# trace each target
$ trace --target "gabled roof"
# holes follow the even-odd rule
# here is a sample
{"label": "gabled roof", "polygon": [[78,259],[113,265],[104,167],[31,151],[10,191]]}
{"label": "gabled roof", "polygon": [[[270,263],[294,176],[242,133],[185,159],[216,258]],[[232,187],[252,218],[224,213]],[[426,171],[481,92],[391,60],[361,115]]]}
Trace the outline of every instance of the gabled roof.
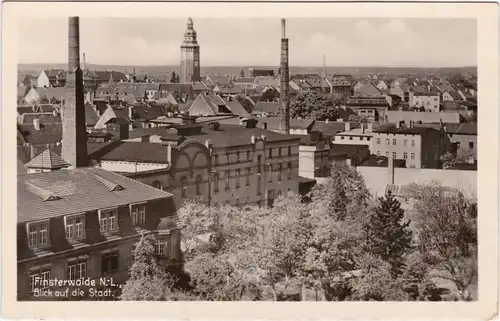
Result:
{"label": "gabled roof", "polygon": [[278,113],[279,111],[279,106],[280,106],[279,102],[266,102],[258,101],[256,104],[254,111],[259,112],[274,113]]}
{"label": "gabled roof", "polygon": [[241,117],[249,117],[250,115],[241,104],[238,100],[234,99],[231,100],[227,102],[227,104],[228,107],[232,113]]}
{"label": "gabled roof", "polygon": [[236,84],[247,84],[251,83],[253,84],[255,80],[255,77],[239,77],[241,78],[236,78],[233,82]]}
{"label": "gabled roof", "polygon": [[44,97],[50,100],[50,99],[54,98],[59,101],[63,99],[66,95],[65,88],[63,87],[47,87],[49,88],[42,87],[38,87],[35,89],[40,98],[44,98]]}
{"label": "gabled roof", "polygon": [[68,167],[71,165],[64,160],[58,155],[50,149],[46,149],[46,150],[28,162],[24,167],[31,168],[53,170]]}
{"label": "gabled roof", "polygon": [[193,90],[199,91],[202,90],[208,90],[208,87],[202,82],[196,82],[192,83]]}
{"label": "gabled roof", "polygon": [[95,126],[97,123],[99,119],[99,117],[98,115],[91,104],[87,103],[86,105],[85,103],[85,113],[86,125],[89,126]]}
{"label": "gabled roof", "polygon": [[368,148],[368,146],[367,145],[343,144],[332,144],[330,148],[329,157],[333,157],[344,156],[348,158],[350,158],[363,149]]}
{"label": "gabled roof", "polygon": [[134,112],[132,116],[133,120],[137,119],[146,120],[151,120],[156,119],[159,117],[164,116],[166,115],[166,111],[164,107],[160,105],[156,105],[156,104],[148,106],[143,104],[135,104],[134,106],[133,104]]}
{"label": "gabled roof", "polygon": [[26,125],[33,124],[35,119],[39,119],[40,123],[45,125],[50,124],[54,124],[61,123],[61,116],[59,115],[55,115],[52,113],[25,113],[21,115],[20,124]]}
{"label": "gabled roof", "polygon": [[[118,174],[93,167],[68,170],[61,170],[45,173],[18,175],[17,186],[18,194],[18,223],[22,223],[42,219],[87,212],[105,208],[121,206],[139,202],[171,197],[172,195]],[[51,201],[47,196],[54,196]],[[112,188],[119,185],[123,188]]]}
{"label": "gabled roof", "polygon": [[351,85],[351,76],[345,75],[333,75],[331,79],[332,80],[329,80],[332,85],[333,86],[350,87]]}
{"label": "gabled roof", "polygon": [[231,78],[227,76],[219,75],[216,75],[207,77],[213,83],[220,86],[230,86],[232,83]]}
{"label": "gabled roof", "polygon": [[178,83],[160,83],[159,86],[158,90],[161,91],[166,90],[164,91],[175,92],[190,93],[193,89],[193,85],[188,83],[182,83],[184,84]]}
{"label": "gabled roof", "polygon": [[168,164],[168,155],[167,146],[158,143],[138,142],[122,142],[122,143],[117,145],[117,146],[100,157],[101,160],[142,162],[147,163],[153,163]]}

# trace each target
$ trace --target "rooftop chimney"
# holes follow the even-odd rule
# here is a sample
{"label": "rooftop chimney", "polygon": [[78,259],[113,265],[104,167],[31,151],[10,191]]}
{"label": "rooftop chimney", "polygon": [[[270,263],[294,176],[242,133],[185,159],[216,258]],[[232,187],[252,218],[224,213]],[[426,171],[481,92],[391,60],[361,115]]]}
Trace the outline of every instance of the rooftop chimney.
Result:
{"label": "rooftop chimney", "polygon": [[83,167],[88,166],[87,140],[87,136],[85,120],[85,100],[83,84],[83,76],[80,67],[79,36],[79,17],[69,17],[68,26],[68,68],[65,92],[66,96],[62,110],[62,148],[61,155],[64,160],[70,163],[72,168]]}
{"label": "rooftop chimney", "polygon": [[33,120],[33,125],[36,131],[40,131],[40,119],[36,118],[34,119]]}
{"label": "rooftop chimney", "polygon": [[280,124],[279,131],[284,134],[289,134],[290,130],[290,121],[289,98],[289,66],[288,55],[289,57],[288,48],[288,39],[286,38],[285,23],[285,19],[282,19],[281,22],[282,31],[281,48],[280,71],[281,69],[280,82]]}

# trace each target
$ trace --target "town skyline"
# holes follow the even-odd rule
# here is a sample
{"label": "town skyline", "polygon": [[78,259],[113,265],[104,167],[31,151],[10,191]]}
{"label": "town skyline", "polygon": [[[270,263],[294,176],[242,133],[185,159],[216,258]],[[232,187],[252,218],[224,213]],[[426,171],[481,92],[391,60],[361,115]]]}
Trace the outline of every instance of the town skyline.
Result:
{"label": "town skyline", "polygon": [[[319,67],[323,65],[323,56],[326,56],[326,67],[350,67],[354,68],[373,67],[398,68],[459,68],[477,65],[476,23],[475,19],[438,19],[326,18],[314,19],[314,23],[306,23],[312,19],[290,18],[287,35],[290,40],[290,67]],[[187,17],[174,19],[110,18],[100,18],[82,19],[82,53],[86,54],[86,61],[95,65],[140,66],[154,66],[177,65],[180,61],[180,46],[186,26]],[[194,24],[201,50],[201,67],[234,66],[278,66],[279,56],[279,19],[262,18],[252,19],[212,19],[194,18]],[[31,20],[20,25],[19,64],[55,64],[64,62],[68,53],[64,50],[67,40],[62,34],[64,21],[58,18]],[[383,55],[373,55],[373,48],[389,48]],[[123,54],[133,48],[134,55]],[[103,38],[113,43],[104,45]],[[259,47],[259,54],[255,55],[255,47]],[[225,51],[234,53],[229,57]],[[33,23],[40,27],[33,28]]]}

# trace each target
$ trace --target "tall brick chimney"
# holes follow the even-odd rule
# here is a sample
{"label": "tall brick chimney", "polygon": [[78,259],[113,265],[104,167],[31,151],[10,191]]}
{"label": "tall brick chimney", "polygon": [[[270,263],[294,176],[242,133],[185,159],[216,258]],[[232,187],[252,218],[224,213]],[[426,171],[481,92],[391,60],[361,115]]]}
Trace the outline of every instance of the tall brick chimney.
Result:
{"label": "tall brick chimney", "polygon": [[285,19],[281,19],[281,48],[280,71],[281,71],[280,78],[280,104],[279,108],[280,120],[279,131],[284,134],[289,134],[290,130],[290,121],[289,98],[289,78],[288,45],[288,40],[286,37],[285,23]]}
{"label": "tall brick chimney", "polygon": [[83,75],[80,65],[79,34],[79,17],[69,17],[68,44],[68,67],[65,91],[65,98],[62,115],[62,150],[61,154],[62,158],[71,164],[71,168],[86,167],[89,163],[87,149],[87,138],[85,118]]}

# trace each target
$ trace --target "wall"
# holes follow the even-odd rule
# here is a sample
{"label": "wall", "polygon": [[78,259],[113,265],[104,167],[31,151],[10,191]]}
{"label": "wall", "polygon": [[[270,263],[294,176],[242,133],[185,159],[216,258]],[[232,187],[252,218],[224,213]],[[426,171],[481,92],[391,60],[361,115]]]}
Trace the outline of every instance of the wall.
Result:
{"label": "wall", "polygon": [[49,79],[46,74],[43,70],[37,79],[37,87],[51,87]]}
{"label": "wall", "polygon": [[418,108],[422,107],[425,108],[425,111],[432,112],[439,112],[440,110],[440,101],[439,96],[428,96],[416,95],[412,95],[412,99],[410,99],[410,107],[414,107]]}
{"label": "wall", "polygon": [[343,135],[339,134],[335,135],[334,139],[334,143],[337,144],[359,145],[364,145],[368,146],[370,153],[374,154],[373,153],[372,150],[373,133],[371,133],[372,135],[355,135],[351,134],[347,135]]}
{"label": "wall", "polygon": [[[436,181],[440,182],[444,186],[457,188],[468,194],[477,194],[477,171],[466,171],[454,170],[432,169],[403,168],[394,168],[394,181],[395,185],[409,185],[413,183],[421,184]],[[387,167],[378,167],[360,166],[356,168],[363,177],[368,188],[374,197],[379,197],[384,195],[387,184],[389,184],[389,171]]]}
{"label": "wall", "polygon": [[[453,134],[448,134],[450,141],[456,143],[456,142],[460,143],[460,145],[458,149],[464,149],[471,153],[477,161],[477,135],[473,135]],[[470,143],[472,143],[474,148],[470,148]]]}

